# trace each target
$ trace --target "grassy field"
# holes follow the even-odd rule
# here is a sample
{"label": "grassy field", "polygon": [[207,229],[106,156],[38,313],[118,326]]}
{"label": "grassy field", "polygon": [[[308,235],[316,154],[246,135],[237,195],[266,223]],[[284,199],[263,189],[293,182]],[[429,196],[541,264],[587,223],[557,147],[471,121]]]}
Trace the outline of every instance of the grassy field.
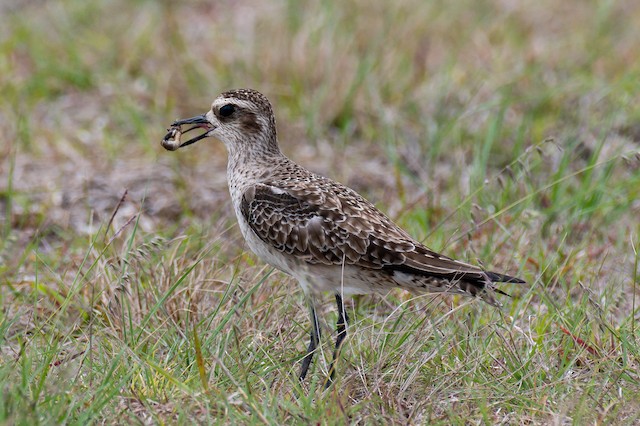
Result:
{"label": "grassy field", "polygon": [[[640,424],[640,14],[637,1],[363,1],[189,1],[2,1],[0,11],[0,424],[345,424]],[[302,164],[345,183],[367,196],[416,237],[445,254],[527,279],[528,286],[505,285],[504,309],[457,297],[418,296],[400,291],[356,298],[347,305],[352,320],[333,388],[323,389],[337,315],[330,294],[320,304],[323,347],[307,381],[301,385],[296,377],[310,327],[304,296],[294,280],[265,266],[244,247],[228,197],[225,177],[226,151],[213,139],[170,154],[158,144],[172,120],[205,112],[219,91],[241,87],[258,88],[274,102],[283,152]]]}

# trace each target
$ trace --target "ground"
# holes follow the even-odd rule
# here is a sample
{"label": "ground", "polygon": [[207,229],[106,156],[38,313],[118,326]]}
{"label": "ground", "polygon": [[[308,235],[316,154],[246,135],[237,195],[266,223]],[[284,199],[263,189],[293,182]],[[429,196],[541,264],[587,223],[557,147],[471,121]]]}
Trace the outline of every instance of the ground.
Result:
{"label": "ground", "polygon": [[[536,1],[273,1],[163,2],[6,0],[0,4],[0,274],[2,309],[0,320],[0,422],[10,424],[100,423],[113,424],[269,423],[274,424],[640,424],[640,310],[638,251],[640,244],[640,4],[634,2]],[[323,389],[337,315],[330,294],[320,304],[323,352],[302,385],[295,378],[311,327],[303,293],[292,279],[264,265],[244,247],[229,201],[225,178],[226,153],[222,144],[210,139],[172,153],[159,147],[172,120],[204,113],[218,92],[239,87],[257,88],[273,100],[282,150],[297,162],[357,189],[428,246],[456,258],[526,279],[526,286],[504,285],[503,309],[460,297],[415,295],[400,291],[358,297],[346,306],[352,319],[334,387]]]}

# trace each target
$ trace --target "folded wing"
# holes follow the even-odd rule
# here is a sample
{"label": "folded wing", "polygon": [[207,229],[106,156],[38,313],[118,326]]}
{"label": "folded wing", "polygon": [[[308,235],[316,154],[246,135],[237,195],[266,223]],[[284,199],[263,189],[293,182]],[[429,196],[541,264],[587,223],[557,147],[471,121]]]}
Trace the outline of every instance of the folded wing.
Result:
{"label": "folded wing", "polygon": [[432,283],[455,284],[458,288],[454,292],[478,294],[493,282],[525,283],[520,279],[483,270],[479,267],[455,260],[437,253],[418,242],[396,225],[373,205],[354,191],[337,183],[318,176],[316,185],[297,185],[281,181],[254,185],[244,192],[240,209],[250,227],[260,239],[284,253],[292,255],[309,264],[340,265],[344,264],[385,271],[393,276],[424,278]]}

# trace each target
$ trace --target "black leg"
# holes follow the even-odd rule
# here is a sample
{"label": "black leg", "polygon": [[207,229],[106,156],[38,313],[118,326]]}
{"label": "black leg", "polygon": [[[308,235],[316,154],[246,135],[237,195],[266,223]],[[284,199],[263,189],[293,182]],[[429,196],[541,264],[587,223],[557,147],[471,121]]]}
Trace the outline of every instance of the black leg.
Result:
{"label": "black leg", "polygon": [[332,383],[335,375],[335,364],[340,352],[341,346],[347,334],[346,326],[348,322],[348,316],[346,311],[344,307],[343,301],[341,296],[338,292],[335,296],[338,309],[338,318],[336,326],[337,330],[336,346],[335,347],[332,361],[330,365],[329,374],[329,378],[327,379],[326,388]]}
{"label": "black leg", "polygon": [[316,313],[312,300],[309,303],[311,316],[312,326],[310,334],[310,340],[306,355],[303,359],[300,373],[299,378],[301,381],[305,378],[316,350],[318,344],[320,339],[320,330]]}

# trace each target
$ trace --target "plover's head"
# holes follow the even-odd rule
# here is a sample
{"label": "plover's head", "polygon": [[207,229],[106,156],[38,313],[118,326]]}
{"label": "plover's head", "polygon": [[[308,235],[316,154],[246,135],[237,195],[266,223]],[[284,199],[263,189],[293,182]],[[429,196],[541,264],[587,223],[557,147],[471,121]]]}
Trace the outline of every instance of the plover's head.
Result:
{"label": "plover's head", "polygon": [[[231,153],[242,151],[250,152],[254,151],[279,152],[276,136],[275,118],[269,100],[260,92],[250,89],[239,89],[225,92],[221,94],[213,101],[210,111],[202,115],[175,121],[162,143],[166,149],[173,150],[186,146],[208,137],[214,137],[223,142]],[[184,142],[180,142],[179,138],[181,134],[199,128],[204,129],[205,132]],[[181,131],[182,126],[192,126],[185,130]]]}

